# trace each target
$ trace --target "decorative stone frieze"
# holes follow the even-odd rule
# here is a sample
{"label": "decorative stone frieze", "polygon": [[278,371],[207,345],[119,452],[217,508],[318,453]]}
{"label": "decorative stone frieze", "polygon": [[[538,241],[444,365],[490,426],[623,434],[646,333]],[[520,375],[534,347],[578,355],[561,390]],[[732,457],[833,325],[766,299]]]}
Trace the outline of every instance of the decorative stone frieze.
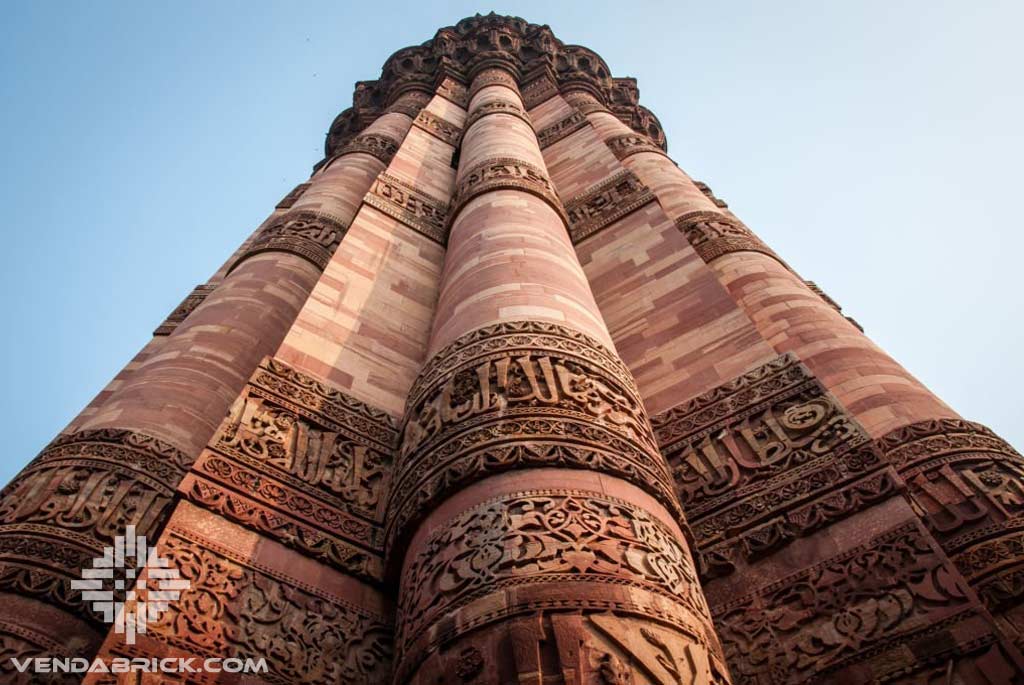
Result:
{"label": "decorative stone frieze", "polygon": [[663,150],[646,136],[641,134],[625,134],[609,138],[605,141],[608,146],[616,157],[621,160],[638,153],[649,152],[664,154]]}
{"label": "decorative stone frieze", "polygon": [[32,596],[62,608],[101,627],[102,619],[70,584],[95,557],[102,556],[103,548],[132,524],[141,532],[153,532],[167,515],[178,482],[193,460],[171,444],[138,432],[102,428],[61,435],[49,444],[0,494],[0,590]]}
{"label": "decorative stone frieze", "polygon": [[891,496],[900,489],[900,483],[872,448],[867,434],[807,370],[792,355],[784,355],[709,392],[653,418],[654,432],[673,472],[678,495],[698,543],[702,575],[711,578],[732,572],[737,558],[755,559]]}
{"label": "decorative stone frieze", "polygon": [[729,215],[711,211],[693,211],[678,217],[675,221],[677,227],[685,236],[704,261],[709,263],[715,259],[729,253],[741,251],[751,251],[763,253],[776,259],[785,266],[784,262],[743,224]]}
{"label": "decorative stone frieze", "polygon": [[1024,603],[1024,457],[989,429],[979,424],[957,419],[941,419],[915,423],[893,431],[876,441],[886,461],[896,468],[907,484],[912,501],[945,551],[992,611],[997,614]]}
{"label": "decorative stone frieze", "polygon": [[553,324],[522,321],[495,325],[469,333],[432,357],[410,394],[389,508],[388,544],[435,503],[456,489],[494,473],[527,467],[564,467],[596,470],[628,480],[655,496],[670,512],[679,512],[667,471],[650,434],[649,424],[635,387],[621,363],[599,343],[578,332]]}
{"label": "decorative stone frieze", "polygon": [[174,332],[178,325],[186,319],[206,298],[216,287],[216,284],[204,284],[196,286],[193,290],[178,306],[153,332],[153,336],[167,336]]}
{"label": "decorative stone frieze", "polygon": [[397,432],[391,417],[279,361],[267,358],[259,367],[220,429],[179,488],[182,494],[204,508],[275,539],[300,552],[353,575],[376,581],[382,579],[382,520]]}
{"label": "decorative stone frieze", "polygon": [[567,222],[564,210],[553,185],[544,170],[522,160],[511,158],[494,158],[482,161],[464,174],[456,190],[451,206],[449,217],[449,223],[453,222],[463,208],[475,197],[494,190],[509,189],[524,191],[542,199],[557,212],[563,221]]}
{"label": "decorative stone frieze", "polygon": [[400,142],[388,136],[374,133],[364,133],[358,135],[345,144],[338,156],[354,153],[364,153],[374,156],[386,165],[390,163],[400,146]]}
{"label": "decorative stone frieze", "polygon": [[570,235],[574,244],[581,242],[655,199],[654,195],[649,188],[642,184],[635,174],[628,170],[624,169],[599,185],[568,201],[565,206],[569,222]]}
{"label": "decorative stone frieze", "polygon": [[567,137],[573,133],[584,128],[588,125],[588,121],[583,113],[575,109],[572,114],[561,120],[539,131],[537,135],[540,146],[543,149]]}
{"label": "decorative stone frieze", "polygon": [[307,260],[322,270],[326,267],[349,227],[336,218],[325,214],[307,210],[294,210],[275,218],[256,235],[246,251],[232,266],[229,273],[250,257],[257,254],[270,251],[290,252]]}
{"label": "decorative stone frieze", "polygon": [[517,117],[533,129],[533,125],[526,111],[517,103],[511,100],[491,100],[475,106],[472,112],[467,119],[464,129],[468,131],[477,121],[487,116],[495,114],[502,114]]}
{"label": "decorative stone frieze", "polygon": [[418,114],[414,121],[414,125],[429,133],[443,142],[453,146],[457,146],[463,133],[463,129],[424,108]]}
{"label": "decorative stone frieze", "polygon": [[188,530],[170,529],[161,540],[160,552],[190,585],[180,598],[147,627],[149,635],[192,656],[265,659],[269,671],[260,675],[261,681],[281,685],[292,683],[364,683],[368,685],[384,685],[390,682],[390,664],[393,652],[392,630],[388,618],[360,608],[344,597],[337,596],[247,559]]}
{"label": "decorative stone frieze", "polygon": [[398,220],[439,244],[444,245],[447,239],[446,222],[449,207],[439,200],[403,181],[386,173],[381,173],[364,199],[365,203]]}

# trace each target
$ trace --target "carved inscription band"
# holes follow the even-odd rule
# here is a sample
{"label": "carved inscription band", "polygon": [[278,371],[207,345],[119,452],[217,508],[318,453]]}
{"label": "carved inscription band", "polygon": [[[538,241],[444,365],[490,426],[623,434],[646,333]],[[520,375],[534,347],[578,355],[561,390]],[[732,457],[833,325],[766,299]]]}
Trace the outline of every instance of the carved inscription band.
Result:
{"label": "carved inscription band", "polygon": [[568,219],[552,183],[547,176],[544,170],[524,161],[512,158],[492,158],[479,163],[464,174],[457,188],[452,204],[450,223],[454,222],[460,212],[471,200],[480,195],[494,190],[511,189],[529,193],[545,201],[568,226]]}
{"label": "carved inscription band", "polygon": [[741,251],[754,251],[770,256],[789,268],[775,253],[738,220],[722,213],[707,211],[696,211],[682,215],[675,220],[676,226],[686,237],[690,243],[705,262],[709,263],[715,259],[729,253]]}
{"label": "carved inscription band", "polygon": [[264,359],[209,446],[181,486],[182,493],[205,508],[269,536],[313,558],[367,580],[380,581],[383,573],[381,521],[397,431],[391,418],[338,390],[313,379],[276,360]]}
{"label": "carved inscription band", "polygon": [[250,257],[264,252],[273,251],[289,252],[305,259],[322,270],[326,267],[349,227],[340,220],[329,215],[306,210],[293,210],[274,219],[258,233],[246,251],[230,268],[229,273]]}
{"label": "carved inscription band", "polygon": [[532,130],[533,126],[532,122],[525,110],[516,102],[509,100],[493,100],[477,104],[465,122],[464,130],[467,131],[478,121],[487,116],[494,114],[502,114],[516,117],[526,123]]}
{"label": "carved inscription band", "polygon": [[440,352],[426,367],[410,397],[389,505],[388,550],[398,534],[410,534],[409,526],[449,493],[487,475],[521,467],[564,467],[594,470],[623,478],[649,492],[677,517],[681,515],[663,459],[657,451],[639,395],[620,362],[609,362],[613,355],[585,336],[558,325],[511,321],[471,332]]}
{"label": "carved inscription band", "polygon": [[906,481],[912,499],[943,548],[993,613],[1001,613],[1024,603],[1024,457],[989,429],[979,424],[957,419],[943,419],[915,423],[893,431],[877,441],[878,447]]}
{"label": "carved inscription band", "polygon": [[606,181],[567,202],[566,207],[572,242],[576,244],[597,233],[655,199],[654,195],[648,187],[642,184],[638,177],[629,170],[624,169]]}
{"label": "carved inscription band", "polygon": [[894,471],[887,469],[862,428],[792,355],[786,354],[653,419],[652,423],[663,452],[672,469],[677,493],[698,541],[701,574],[708,578],[732,572],[738,555],[751,561],[814,531],[891,496],[900,487]]}
{"label": "carved inscription band", "polygon": [[429,110],[423,109],[418,114],[414,122],[416,126],[436,137],[443,142],[453,146],[458,146],[462,136],[464,129],[459,127],[443,118],[428,111]]}
{"label": "carved inscription band", "polygon": [[166,442],[137,432],[115,429],[101,429],[61,435],[47,446],[0,494],[0,589],[34,597],[68,610],[100,626],[104,622],[69,584],[94,558],[131,524],[144,534],[154,531],[167,515],[176,485],[193,461],[185,453]]}
{"label": "carved inscription band", "polygon": [[578,110],[574,110],[569,116],[539,131],[537,134],[539,145],[543,149],[565,138],[588,125],[588,121],[585,115]]}
{"label": "carved inscription band", "polygon": [[382,172],[377,178],[368,193],[364,198],[365,203],[400,221],[433,241],[443,245],[447,242],[447,226],[448,206],[439,200],[398,178]]}

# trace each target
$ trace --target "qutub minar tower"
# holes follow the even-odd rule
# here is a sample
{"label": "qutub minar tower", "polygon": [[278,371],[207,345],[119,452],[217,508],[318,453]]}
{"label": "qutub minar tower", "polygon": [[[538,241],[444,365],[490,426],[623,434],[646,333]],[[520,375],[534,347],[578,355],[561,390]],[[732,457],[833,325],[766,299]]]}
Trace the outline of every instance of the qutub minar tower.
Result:
{"label": "qutub minar tower", "polygon": [[[1010,683],[1024,680],[1024,460],[988,428],[963,419],[868,339],[832,299],[788,266],[708,189],[675,166],[656,116],[639,104],[636,80],[616,77],[596,52],[557,40],[548,27],[494,14],[470,18],[390,57],[379,79],[356,84],[354,103],[331,124],[324,158],[206,283],[195,288],[112,383],[5,488],[0,504],[0,629],[4,678],[14,679],[9,656],[266,656],[270,672],[259,676],[189,675],[186,682],[397,684],[646,685],[753,683]],[[69,585],[132,523],[192,583],[131,647]],[[92,674],[88,683],[163,681]]]}

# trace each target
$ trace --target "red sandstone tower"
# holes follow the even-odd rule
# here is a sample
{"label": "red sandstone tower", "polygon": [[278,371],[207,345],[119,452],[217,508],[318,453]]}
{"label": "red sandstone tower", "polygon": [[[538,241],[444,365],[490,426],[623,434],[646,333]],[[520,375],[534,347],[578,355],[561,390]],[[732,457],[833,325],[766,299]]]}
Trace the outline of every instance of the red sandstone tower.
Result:
{"label": "red sandstone tower", "polygon": [[[124,370],[3,492],[0,508],[0,675],[17,683],[10,656],[266,657],[270,671],[257,677],[190,674],[185,682],[539,685],[1024,682],[1024,460],[988,429],[962,419],[870,341],[831,299],[797,274],[701,183],[692,180],[669,159],[658,119],[639,104],[635,80],[614,77],[599,55],[518,18],[472,17],[390,57],[379,80],[357,83],[353,104],[330,126],[325,157],[208,282],[196,288]],[[148,536],[191,586],[129,646],[70,584],[129,524]],[[92,674],[86,683],[162,682],[144,677]]]}

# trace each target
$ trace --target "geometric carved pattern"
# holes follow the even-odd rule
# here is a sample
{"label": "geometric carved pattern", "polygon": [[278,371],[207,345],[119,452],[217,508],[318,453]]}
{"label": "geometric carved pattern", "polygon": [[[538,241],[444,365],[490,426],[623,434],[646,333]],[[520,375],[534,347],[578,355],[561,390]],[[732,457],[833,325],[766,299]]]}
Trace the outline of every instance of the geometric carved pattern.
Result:
{"label": "geometric carved pattern", "polygon": [[187,455],[166,442],[139,433],[114,429],[99,429],[58,436],[0,493],[0,589],[38,598],[94,622],[101,622],[79,591],[70,589],[70,579],[76,578],[93,557],[102,555],[102,548],[132,524],[143,534],[154,532],[167,516],[177,483],[192,462]]}
{"label": "geometric carved pattern", "polygon": [[[985,632],[984,623],[942,555],[932,547],[927,534],[914,523],[900,525],[862,545],[771,583],[751,594],[712,607],[735,682],[770,684],[820,682],[890,682],[890,678],[936,663],[948,665],[950,674],[962,654],[990,647],[996,639],[991,633],[972,639],[977,632]],[[986,666],[988,674],[1014,672],[1006,656]],[[969,682],[1012,682],[1008,679],[987,679]],[[852,666],[848,673],[837,673]]]}
{"label": "geometric carved pattern", "polygon": [[678,217],[675,221],[677,228],[682,231],[702,259],[708,263],[719,257],[732,252],[743,251],[759,252],[772,257],[784,264],[781,259],[745,226],[737,220],[727,215],[709,211],[693,211]]}
{"label": "geometric carved pattern", "polygon": [[888,462],[895,467],[906,482],[912,502],[946,552],[992,611],[998,613],[1024,602],[1024,458],[1008,444],[984,426],[959,419],[941,419],[912,424],[891,432],[876,442]]}
{"label": "geometric carved pattern", "polygon": [[389,681],[393,631],[386,617],[374,615],[338,597],[249,561],[212,542],[196,538],[189,532],[172,529],[163,534],[158,552],[191,584],[158,620],[149,624],[148,636],[184,650],[188,655],[266,659],[269,672],[260,675],[260,681],[284,685],[295,683],[351,683],[383,685]]}
{"label": "geometric carved pattern", "polygon": [[663,453],[674,473],[677,492],[697,541],[702,575],[709,578],[732,572],[737,553],[748,560],[763,556],[794,540],[891,496],[900,487],[891,469],[887,469],[862,429],[793,356],[786,354],[713,390],[651,419]]}
{"label": "geometric carved pattern", "polygon": [[548,203],[566,223],[567,221],[564,210],[552,183],[548,178],[544,170],[524,161],[512,158],[493,158],[482,161],[463,174],[452,201],[449,221],[454,221],[463,207],[480,194],[500,189],[509,189],[518,190],[532,194]]}
{"label": "geometric carved pattern", "polygon": [[[490,643],[481,627],[503,614],[487,615],[486,608],[495,604],[490,598],[508,592],[509,609],[534,615],[528,620],[536,627],[546,587],[564,586],[558,594],[560,610],[573,612],[562,618],[548,612],[542,621],[566,622],[565,631],[555,630],[545,673],[552,676],[563,672],[555,666],[570,656],[576,668],[593,669],[590,682],[632,682],[636,662],[661,665],[639,671],[655,672],[658,683],[709,682],[713,670],[706,644],[716,653],[720,650],[712,634],[710,613],[701,594],[688,552],[669,528],[648,513],[624,501],[594,492],[558,489],[519,492],[496,497],[459,514],[419,547],[403,573],[398,620],[398,645],[416,645],[417,637],[432,634],[431,626],[445,624],[445,616],[460,616],[459,623],[472,622],[483,607],[485,612],[473,625],[475,639],[466,640],[451,652],[461,657],[452,670],[464,669],[470,678],[487,668],[486,682],[498,682],[496,669],[502,652],[518,657],[518,649]],[[603,595],[605,609],[628,609],[612,599],[622,595],[654,599],[661,612],[629,607],[633,620],[610,613],[590,614],[592,631],[583,629],[582,611],[600,606],[588,598]],[[401,653],[397,681],[408,682],[407,672],[416,669],[429,647]],[[625,652],[609,647],[599,636],[607,636]],[[681,625],[683,634],[662,629]],[[524,675],[532,669],[519,666],[518,671]],[[435,682],[421,675],[417,682]],[[577,654],[589,657],[582,663]],[[614,673],[622,679],[607,679]]]}
{"label": "geometric carved pattern", "polygon": [[466,484],[500,471],[528,467],[560,467],[588,469],[619,476],[649,492],[672,512],[679,512],[665,465],[651,437],[649,424],[634,383],[620,361],[593,339],[571,329],[548,323],[517,321],[485,327],[465,335],[435,355],[424,368],[410,393],[389,507],[388,546],[435,502]]}
{"label": "geometric carved pattern", "polygon": [[540,147],[543,149],[565,138],[575,132],[585,127],[588,123],[586,116],[577,110],[574,110],[572,114],[558,122],[547,127],[538,132],[537,136]]}
{"label": "geometric carved pattern", "polygon": [[382,572],[380,523],[390,471],[391,456],[397,432],[389,416],[272,358],[260,364],[239,400],[179,490],[196,503],[242,525],[250,527],[327,564],[369,580],[380,580]]}
{"label": "geometric carved pattern", "polygon": [[463,133],[463,129],[439,116],[432,113],[425,109],[420,111],[413,123],[418,127],[434,136],[443,142],[453,146],[457,146]]}
{"label": "geometric carved pattern", "polygon": [[591,236],[625,216],[655,199],[653,193],[631,171],[624,169],[607,180],[566,202],[565,206],[568,217],[572,242],[576,244]]}
{"label": "geometric carved pattern", "polygon": [[289,252],[309,261],[321,270],[325,269],[333,254],[347,231],[347,226],[338,219],[325,214],[307,210],[293,210],[276,218],[258,233],[246,251],[229,269],[229,273],[251,256],[268,251],[278,251]]}
{"label": "geometric carved pattern", "polygon": [[162,323],[153,332],[153,336],[163,336],[170,335],[182,321],[203,302],[208,295],[216,288],[216,284],[205,284],[194,287],[194,289]]}
{"label": "geometric carved pattern", "polygon": [[439,244],[444,245],[446,241],[445,221],[448,213],[448,206],[428,194],[418,190],[407,183],[382,171],[363,200],[369,205],[398,220]]}

